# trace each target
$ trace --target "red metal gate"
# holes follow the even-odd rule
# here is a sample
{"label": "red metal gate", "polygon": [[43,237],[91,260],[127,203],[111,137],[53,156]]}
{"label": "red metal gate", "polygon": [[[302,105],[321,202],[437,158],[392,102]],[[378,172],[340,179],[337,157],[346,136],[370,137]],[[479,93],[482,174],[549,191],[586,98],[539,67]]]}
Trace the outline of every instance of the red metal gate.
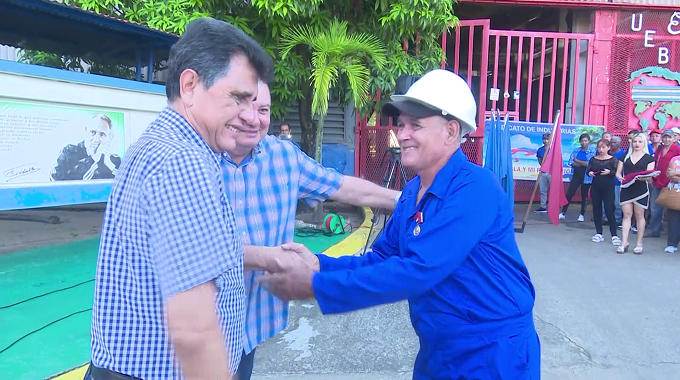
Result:
{"label": "red metal gate", "polygon": [[448,61],[446,66],[442,61],[442,68],[446,68],[456,73],[466,80],[478,102],[478,128],[461,147],[471,161],[481,164],[484,129],[484,121],[487,115],[485,97],[488,85],[487,80],[481,80],[488,77],[490,20],[462,20],[456,28],[451,41],[447,41],[447,34],[443,33],[442,44],[445,54],[448,46],[453,45],[454,59]]}
{"label": "red metal gate", "polygon": [[[442,62],[442,66],[457,73],[467,81],[478,102],[478,129],[462,147],[470,160],[481,164],[484,129],[484,120],[490,116],[491,110],[499,109],[504,116],[507,112],[512,119],[539,122],[552,122],[556,110],[560,109],[565,123],[588,124],[590,116],[590,97],[592,78],[593,46],[593,34],[490,30],[490,20],[466,20],[461,22],[452,34],[442,36],[442,48],[453,52],[453,57],[449,56],[448,62]],[[367,126],[365,120],[357,124],[357,136],[356,167],[358,175],[378,183],[381,175],[379,158],[387,148],[387,135],[392,126]],[[528,200],[533,182],[516,181],[516,200]]]}
{"label": "red metal gate", "polygon": [[[503,115],[508,114],[511,119],[533,122],[545,122],[552,123],[557,110],[561,110],[562,122],[566,124],[588,124],[590,120],[591,91],[594,35],[588,34],[545,32],[507,31],[492,30],[489,34],[491,73],[489,79],[489,93],[486,100],[487,118],[491,110],[500,109]],[[530,199],[535,181],[515,180],[515,201],[526,201]],[[490,96],[495,88],[497,97]]]}

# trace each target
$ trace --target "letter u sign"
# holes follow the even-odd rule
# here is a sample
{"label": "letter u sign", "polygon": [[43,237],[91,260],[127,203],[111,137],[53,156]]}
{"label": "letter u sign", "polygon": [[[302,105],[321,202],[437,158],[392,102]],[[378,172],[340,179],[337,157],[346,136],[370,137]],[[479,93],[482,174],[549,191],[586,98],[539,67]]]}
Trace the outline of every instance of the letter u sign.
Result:
{"label": "letter u sign", "polygon": [[637,14],[639,13],[633,13],[631,21],[631,27],[632,31],[638,32],[642,30],[643,20],[643,13]]}

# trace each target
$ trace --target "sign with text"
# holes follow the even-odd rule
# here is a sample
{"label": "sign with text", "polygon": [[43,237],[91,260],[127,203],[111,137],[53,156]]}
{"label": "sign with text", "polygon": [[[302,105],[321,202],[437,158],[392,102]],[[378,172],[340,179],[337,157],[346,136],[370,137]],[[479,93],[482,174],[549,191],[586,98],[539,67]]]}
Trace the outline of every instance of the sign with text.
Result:
{"label": "sign with text", "polygon": [[125,114],[121,112],[114,112],[36,104],[0,101],[0,185],[35,184],[47,184],[59,181],[70,181],[113,180],[121,163],[125,148]]}
{"label": "sign with text", "polygon": [[659,33],[659,31],[655,29],[649,29],[645,26],[644,19],[644,12],[632,14],[630,31],[635,32],[640,32],[644,33],[644,48],[657,49],[657,63],[661,66],[669,64],[671,60],[670,54],[673,52],[673,48],[662,43],[660,44],[655,40],[664,34],[668,36],[675,36],[680,34],[680,11],[676,11],[670,15],[666,28]]}
{"label": "sign with text", "polygon": [[[551,133],[553,125],[549,123],[540,123],[509,120],[508,124],[511,143],[511,151],[513,163],[513,179],[518,180],[525,180],[536,181],[540,169],[537,156],[538,149],[543,146],[542,137],[544,133]],[[591,137],[591,143],[595,144],[601,137],[604,132],[604,127],[600,126],[569,124],[562,124],[561,131],[563,166],[563,176],[564,182],[568,182],[568,178],[571,172],[571,168],[568,163],[571,154],[574,149],[580,146],[579,139],[580,135],[586,133]],[[484,128],[491,128],[491,120],[487,120]],[[482,155],[486,156],[486,144],[484,144]]]}

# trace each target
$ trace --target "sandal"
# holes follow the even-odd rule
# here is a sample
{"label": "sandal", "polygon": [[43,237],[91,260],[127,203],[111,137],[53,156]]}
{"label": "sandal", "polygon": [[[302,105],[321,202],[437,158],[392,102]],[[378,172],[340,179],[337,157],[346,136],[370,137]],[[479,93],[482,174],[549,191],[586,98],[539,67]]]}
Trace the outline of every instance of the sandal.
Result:
{"label": "sandal", "polygon": [[591,239],[592,241],[597,243],[605,241],[604,240],[604,236],[603,238],[602,234],[595,234]]}
{"label": "sandal", "polygon": [[616,252],[619,254],[622,254],[628,251],[629,244],[628,246],[628,243],[625,247],[622,245],[621,245],[618,247]]}
{"label": "sandal", "polygon": [[636,246],[633,251],[635,255],[636,253],[637,255],[642,254],[643,250],[643,247],[641,246]]}
{"label": "sandal", "polygon": [[617,236],[613,236],[612,239],[612,244],[615,246],[620,246],[622,242],[621,243],[621,239]]}

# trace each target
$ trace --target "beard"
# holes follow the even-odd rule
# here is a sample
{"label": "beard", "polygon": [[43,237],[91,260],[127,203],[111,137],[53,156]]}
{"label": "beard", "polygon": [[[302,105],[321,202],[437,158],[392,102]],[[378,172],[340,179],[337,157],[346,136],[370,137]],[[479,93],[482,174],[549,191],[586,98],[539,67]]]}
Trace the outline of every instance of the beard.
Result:
{"label": "beard", "polygon": [[95,140],[90,140],[90,142],[86,145],[86,149],[87,153],[89,156],[94,158],[94,155],[99,151],[99,147],[103,145],[99,142]]}

